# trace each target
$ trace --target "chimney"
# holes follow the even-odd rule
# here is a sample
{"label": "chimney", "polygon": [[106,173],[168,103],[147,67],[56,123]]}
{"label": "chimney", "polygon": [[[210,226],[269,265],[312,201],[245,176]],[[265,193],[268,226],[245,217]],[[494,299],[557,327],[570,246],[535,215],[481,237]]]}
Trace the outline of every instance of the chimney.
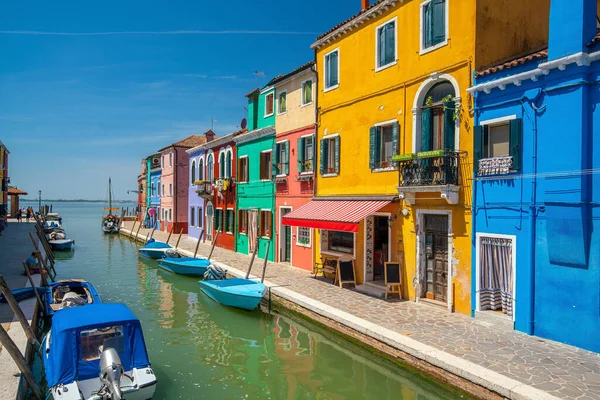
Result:
{"label": "chimney", "polygon": [[215,136],[215,133],[211,130],[207,130],[209,131],[205,132],[206,141],[209,142],[213,141]]}
{"label": "chimney", "polygon": [[362,11],[365,11],[369,6],[369,0],[361,0],[362,2]]}

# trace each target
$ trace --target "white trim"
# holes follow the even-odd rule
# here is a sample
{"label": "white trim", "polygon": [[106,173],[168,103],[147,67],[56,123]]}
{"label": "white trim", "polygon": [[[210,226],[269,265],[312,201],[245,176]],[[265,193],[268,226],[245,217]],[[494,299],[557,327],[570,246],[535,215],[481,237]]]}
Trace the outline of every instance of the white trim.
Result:
{"label": "white trim", "polygon": [[[421,122],[421,107],[429,90],[436,84],[445,80],[449,82],[453,85],[455,93],[454,101],[457,108],[461,107],[460,87],[457,80],[452,75],[446,74],[432,73],[430,77],[423,81],[416,93],[413,104],[412,143],[412,153],[417,153],[420,146],[420,138]],[[455,122],[455,149],[456,151],[460,150],[460,118],[457,118]]]}
{"label": "white trim", "polygon": [[275,142],[276,144],[280,144],[285,143],[290,141],[287,139],[283,139],[285,140],[280,140]]}
{"label": "white trim", "polygon": [[196,162],[196,158],[193,158],[190,163],[189,170],[189,186],[193,186],[196,179],[191,179],[192,177],[192,172],[194,172],[194,178],[198,178],[198,173],[197,175],[198,168],[196,167],[200,164]]}
{"label": "white trim", "polygon": [[479,278],[481,273],[480,262],[480,242],[482,237],[489,238],[507,239],[512,241],[512,281],[513,285],[512,290],[512,308],[513,310],[512,321],[516,321],[516,277],[516,257],[517,235],[494,234],[490,233],[477,232],[476,235],[475,268],[475,282],[476,289],[475,293],[476,299],[476,311],[480,312],[481,310],[480,306],[481,300],[479,293],[480,293],[480,282]]}
{"label": "white trim", "polygon": [[[312,247],[313,237],[313,228],[309,228],[297,226],[296,239],[296,246],[306,248],[310,248]],[[307,244],[302,244],[298,242],[299,236],[299,229],[301,228],[308,229],[309,231],[309,243]]]}
{"label": "white trim", "polygon": [[[287,98],[287,93],[288,95],[287,89],[283,89],[285,90],[278,91],[277,102],[277,114],[278,116],[285,115],[287,112],[288,107]],[[284,93],[286,96],[286,110],[282,112],[280,112],[280,98]]]}
{"label": "white trim", "polygon": [[[210,199],[209,199],[204,208],[204,215],[205,221],[204,230],[205,228],[204,238],[205,242],[207,242],[212,243],[213,237],[214,224],[213,219],[214,219],[215,207]],[[209,207],[211,208],[213,213],[211,217],[210,219],[208,213]],[[210,240],[206,237],[210,234]],[[210,232],[207,231],[210,226]]]}
{"label": "white trim", "polygon": [[428,4],[434,0],[426,0],[421,2],[419,8],[420,6],[420,41],[419,54],[424,55],[447,45],[449,40],[449,0],[445,0],[445,40],[433,46],[429,47],[425,49],[423,41],[424,31],[423,22],[424,14],[423,12],[424,6]]}
{"label": "white trim", "polygon": [[[324,77],[323,82],[324,92],[328,92],[334,90],[338,88],[340,83],[340,48],[338,47],[323,55],[323,59]],[[337,57],[338,62],[337,66],[338,74],[337,79],[338,77],[338,81],[336,85],[328,87],[326,87],[327,81],[327,56],[335,52],[339,53],[338,54],[338,59]]]}
{"label": "white trim", "polygon": [[[264,106],[264,113],[263,118],[267,118],[272,116],[274,115],[276,106],[275,92],[274,89],[272,93],[269,93],[265,92],[264,99],[265,99]],[[267,110],[266,108],[268,103],[267,101],[267,97],[271,95],[273,95],[273,110],[271,113],[267,114]]]}
{"label": "white trim", "polygon": [[[311,77],[301,82],[300,90],[301,98],[301,108],[311,105],[314,103],[314,79]],[[309,80],[311,83],[311,101],[308,103],[304,103],[304,96],[303,91],[304,83],[308,82]],[[339,61],[339,56],[338,59]]]}
{"label": "white trim", "polygon": [[392,125],[397,122],[398,122],[398,119],[393,119],[389,120],[380,122],[374,124],[375,127],[387,126]]}
{"label": "white trim", "polygon": [[269,150],[265,150],[261,151],[261,155],[263,153],[272,153],[272,149],[267,149]]}
{"label": "white trim", "polygon": [[[363,282],[370,282],[374,281],[374,269],[370,280],[367,280],[367,258],[367,241],[366,218],[373,216],[387,217],[389,222],[391,218],[392,212],[376,212],[363,219],[364,223],[363,228],[364,233],[363,250],[364,257],[363,270]],[[388,253],[387,258],[391,263],[391,257],[392,251],[391,247],[392,241],[392,227],[388,224]]]}
{"label": "white trim", "polygon": [[371,173],[389,172],[398,170],[398,167],[390,166],[392,167],[387,167],[377,168],[371,169]]}
{"label": "white trim", "polygon": [[238,181],[237,178],[240,176],[239,171],[239,165],[236,165],[236,181],[239,184],[244,184],[249,182],[249,162],[248,155],[238,156],[236,162],[242,159],[246,159],[246,179],[245,181]]}
{"label": "white trim", "polygon": [[338,133],[333,133],[335,134],[331,134],[325,135],[321,138],[323,139],[329,139],[340,136],[340,134]]}
{"label": "white trim", "polygon": [[315,134],[313,131],[313,133],[302,135],[301,138],[311,137],[312,135],[314,138]]}
{"label": "white trim", "polygon": [[[276,259],[281,263],[287,263],[286,261],[282,261],[280,257],[283,248],[282,244],[283,242],[282,238],[285,236],[282,221],[283,216],[282,213],[282,209],[288,209],[293,212],[293,206],[279,206],[279,222],[278,243],[278,253]],[[293,266],[292,258],[293,254],[292,247],[292,231],[290,231],[290,259],[289,264]],[[293,228],[290,226],[290,230]]]}
{"label": "white trim", "polygon": [[[397,16],[395,16],[375,28],[375,72],[378,72],[384,70],[397,64],[398,58],[398,23]],[[395,35],[394,40],[394,61],[386,65],[378,66],[379,44],[379,30],[387,25],[392,22],[395,24],[394,35]]]}
{"label": "white trim", "polygon": [[261,95],[266,93],[272,90],[275,90],[275,87],[273,86],[268,86],[270,87],[263,88],[260,92]]}
{"label": "white trim", "polygon": [[[448,218],[448,257],[447,288],[447,307],[449,312],[453,312],[454,303],[452,279],[454,272],[453,260],[454,262],[453,245],[452,216],[452,210],[437,210],[417,209],[416,224],[417,228],[417,232],[416,236],[417,242],[416,246],[417,250],[416,257],[416,281],[420,283],[421,289],[421,293],[424,293],[426,282],[419,282],[424,264],[422,260],[424,256],[423,252],[424,248],[424,216],[428,214],[433,215],[446,215]],[[416,301],[419,302],[421,298],[418,292],[414,294]]]}
{"label": "white trim", "polygon": [[499,124],[504,122],[508,122],[517,119],[517,115],[511,115],[507,116],[481,121],[479,123],[480,126],[489,125],[494,125]]}

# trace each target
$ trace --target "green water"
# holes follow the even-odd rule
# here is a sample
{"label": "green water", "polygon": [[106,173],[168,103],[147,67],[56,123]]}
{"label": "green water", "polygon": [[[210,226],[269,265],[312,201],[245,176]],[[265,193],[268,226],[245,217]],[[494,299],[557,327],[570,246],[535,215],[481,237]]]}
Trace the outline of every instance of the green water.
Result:
{"label": "green water", "polygon": [[61,214],[67,234],[75,240],[75,251],[71,254],[57,253],[57,278],[83,278],[94,284],[104,302],[119,302],[127,304],[141,321],[151,362],[159,381],[154,399],[447,399],[457,399],[462,397],[427,379],[373,356],[362,349],[310,324],[260,312],[249,312],[223,307],[209,299],[200,292],[196,279],[174,275],[159,269],[154,261],[139,258],[134,243],[115,235],[104,235],[100,230],[101,204],[87,203],[56,203],[53,210]]}

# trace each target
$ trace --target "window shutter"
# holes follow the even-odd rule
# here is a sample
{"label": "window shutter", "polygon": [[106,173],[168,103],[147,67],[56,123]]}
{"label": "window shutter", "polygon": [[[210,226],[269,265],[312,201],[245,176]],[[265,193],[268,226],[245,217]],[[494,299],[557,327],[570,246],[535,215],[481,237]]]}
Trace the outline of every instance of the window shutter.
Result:
{"label": "window shutter", "polygon": [[444,105],[444,149],[447,151],[455,151],[455,123],[454,118],[455,110],[456,106],[454,102],[445,102]]}
{"label": "window shutter", "polygon": [[322,175],[326,174],[327,163],[328,149],[328,141],[327,139],[323,139],[321,140],[320,141],[320,174]]}
{"label": "window shutter", "polygon": [[370,140],[369,163],[369,167],[370,169],[374,169],[376,167],[377,163],[377,156],[378,148],[377,144],[378,140],[378,128],[376,127],[371,127],[370,130]]}
{"label": "window shutter", "polygon": [[284,156],[285,154],[285,160],[282,161],[285,163],[283,173],[286,175],[290,174],[289,173],[289,146],[289,141],[287,141],[283,144],[285,151]]}
{"label": "window shutter", "polygon": [[385,47],[386,51],[385,60],[385,64],[389,64],[395,62],[395,24],[396,23],[392,22],[385,26],[386,33],[385,36]]}
{"label": "window shutter", "polygon": [[298,171],[299,173],[304,172],[304,159],[305,155],[304,152],[304,138],[301,137],[297,139],[297,150],[296,154],[297,154],[298,167]]}
{"label": "window shutter", "polygon": [[[394,122],[392,125],[392,148],[393,156],[395,155],[399,155],[399,150],[400,152],[399,145],[399,128],[400,126],[398,122]],[[393,162],[392,164],[393,166],[397,166],[397,162]]]}
{"label": "window shutter", "polygon": [[[314,173],[316,169],[316,136],[314,135],[311,137],[312,141],[312,156],[311,160],[309,160],[311,163],[311,171]],[[307,142],[303,141],[303,145],[307,144],[305,143]]]}
{"label": "window shutter", "polygon": [[378,49],[379,51],[377,57],[378,55],[378,63],[377,63],[379,67],[385,65],[385,56],[386,52],[385,45],[385,39],[386,31],[385,26],[378,30]]}
{"label": "window shutter", "polygon": [[330,82],[330,86],[334,86],[338,84],[338,52],[335,52],[330,55],[330,75],[331,77]]}
{"label": "window shutter", "polygon": [[428,108],[426,109],[422,109],[421,116],[422,122],[421,131],[421,151],[428,151],[432,150],[432,110]]}
{"label": "window shutter", "polygon": [[431,4],[432,4],[432,35],[432,45],[438,44],[444,41],[446,32],[445,25],[445,4],[446,0],[433,0]]}
{"label": "window shutter", "polygon": [[479,160],[483,158],[483,151],[484,135],[487,130],[487,126],[474,126],[474,139],[473,162],[473,169],[475,173],[478,173],[479,168],[478,167]]}
{"label": "window shutter", "polygon": [[279,153],[278,148],[279,150],[279,146],[276,142],[275,144],[274,142],[271,155],[272,167],[272,176],[275,176],[280,174],[280,166],[278,165],[280,162]]}
{"label": "window shutter", "polygon": [[433,42],[433,15],[432,17],[433,11],[433,3],[431,2],[424,6],[424,21],[422,22],[424,27],[424,48],[432,47]]}
{"label": "window shutter", "polygon": [[339,174],[340,170],[340,136],[336,136],[334,140],[335,144],[335,161],[334,170],[336,174]]}
{"label": "window shutter", "polygon": [[522,154],[522,119],[515,119],[510,122],[510,139],[509,141],[510,151],[509,155],[513,157],[513,169],[517,171],[521,170]]}

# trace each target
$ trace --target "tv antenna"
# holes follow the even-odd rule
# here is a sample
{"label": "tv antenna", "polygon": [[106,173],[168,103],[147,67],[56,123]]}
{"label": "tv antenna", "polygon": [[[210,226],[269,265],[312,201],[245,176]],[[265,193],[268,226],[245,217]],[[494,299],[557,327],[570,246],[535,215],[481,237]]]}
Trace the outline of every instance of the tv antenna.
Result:
{"label": "tv antenna", "polygon": [[214,126],[215,123],[218,122],[217,120],[213,119],[211,119],[211,130],[213,130]]}

